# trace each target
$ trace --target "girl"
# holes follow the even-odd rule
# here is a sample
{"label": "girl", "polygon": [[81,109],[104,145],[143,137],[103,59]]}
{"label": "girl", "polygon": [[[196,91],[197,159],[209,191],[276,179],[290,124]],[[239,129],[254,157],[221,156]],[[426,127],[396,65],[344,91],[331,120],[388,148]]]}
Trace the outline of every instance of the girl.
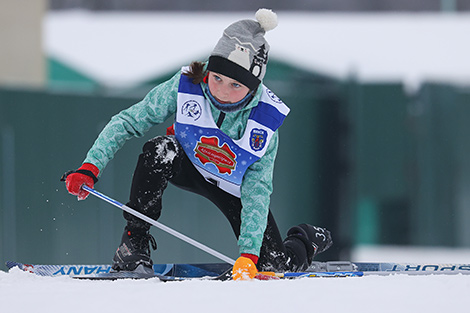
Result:
{"label": "girl", "polygon": [[[88,153],[83,165],[66,178],[67,189],[80,200],[85,199],[89,194],[80,188],[84,184],[93,187],[99,175],[127,139],[141,136],[153,126],[161,123],[175,113],[175,122],[168,130],[167,135],[154,138],[145,144],[134,173],[128,206],[156,220],[160,217],[162,194],[169,182],[183,189],[197,193],[211,200],[228,219],[238,240],[240,255],[233,268],[233,277],[237,279],[252,278],[258,270],[297,271],[307,269],[315,255],[327,249],[332,243],[330,233],[326,229],[304,224],[291,228],[283,242],[269,207],[275,157],[278,147],[278,130],[290,109],[271,91],[262,84],[268,58],[269,46],[264,37],[265,32],[277,27],[277,15],[270,10],[261,9],[256,12],[256,20],[240,20],[227,27],[210,56],[208,62],[193,62],[189,67],[185,67],[169,80],[157,86],[140,102],[114,116],[100,134]],[[122,241],[113,258],[113,269],[118,270],[134,270],[138,265],[151,266],[150,245],[156,250],[155,241],[148,231],[151,225],[127,213],[123,213],[127,223],[122,237]]]}

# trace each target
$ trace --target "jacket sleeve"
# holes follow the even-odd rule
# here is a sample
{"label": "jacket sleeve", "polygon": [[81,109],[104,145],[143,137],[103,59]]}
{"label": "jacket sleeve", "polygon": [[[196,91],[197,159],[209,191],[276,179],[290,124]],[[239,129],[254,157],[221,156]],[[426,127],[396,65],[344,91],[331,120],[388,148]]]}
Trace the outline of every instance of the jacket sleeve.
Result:
{"label": "jacket sleeve", "polygon": [[240,253],[247,253],[259,256],[264,234],[267,224],[267,219],[269,210],[270,196],[273,190],[273,175],[274,165],[278,147],[278,131],[276,131],[271,139],[266,152],[264,156],[256,162],[251,165],[246,172],[241,187],[241,200],[242,204],[240,236],[238,242]]}
{"label": "jacket sleeve", "polygon": [[123,146],[126,141],[134,137],[141,137],[153,126],[162,123],[176,111],[179,80],[181,73],[179,72],[169,80],[157,86],[149,92],[143,100],[136,104],[112,117],[110,121],[101,132],[91,148],[88,152],[84,163],[91,163],[98,167],[101,173],[108,163],[114,156],[117,151]]}

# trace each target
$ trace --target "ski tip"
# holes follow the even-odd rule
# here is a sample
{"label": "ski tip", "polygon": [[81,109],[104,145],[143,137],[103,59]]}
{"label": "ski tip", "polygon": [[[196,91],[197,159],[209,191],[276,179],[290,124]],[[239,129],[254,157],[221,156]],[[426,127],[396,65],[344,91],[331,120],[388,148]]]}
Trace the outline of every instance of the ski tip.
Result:
{"label": "ski tip", "polygon": [[6,261],[5,264],[8,268],[9,269],[13,268],[14,267],[19,267],[20,263],[10,261]]}

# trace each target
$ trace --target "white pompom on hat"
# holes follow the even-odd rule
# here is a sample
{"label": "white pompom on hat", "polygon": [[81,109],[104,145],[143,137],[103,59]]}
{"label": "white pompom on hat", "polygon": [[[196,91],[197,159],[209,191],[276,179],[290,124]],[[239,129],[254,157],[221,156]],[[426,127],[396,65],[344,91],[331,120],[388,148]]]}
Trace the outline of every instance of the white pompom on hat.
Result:
{"label": "white pompom on hat", "polygon": [[259,9],[255,15],[256,20],[241,20],[234,23],[227,27],[214,49],[209,59],[208,70],[230,77],[245,85],[251,90],[255,90],[264,78],[266,71],[266,67],[268,60],[269,45],[264,37],[266,31],[274,29],[277,25],[277,15],[269,9]]}
{"label": "white pompom on hat", "polygon": [[278,23],[277,18],[277,14],[272,11],[273,10],[267,9],[260,9],[256,12],[255,17],[257,21],[258,21],[260,25],[265,31],[269,31],[277,27]]}

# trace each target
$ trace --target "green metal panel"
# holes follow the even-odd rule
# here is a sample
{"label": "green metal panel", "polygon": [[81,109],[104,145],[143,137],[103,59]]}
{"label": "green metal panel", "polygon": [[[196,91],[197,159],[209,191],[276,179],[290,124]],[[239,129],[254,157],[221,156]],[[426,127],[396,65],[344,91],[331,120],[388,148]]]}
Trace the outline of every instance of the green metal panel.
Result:
{"label": "green metal panel", "polygon": [[470,162],[468,157],[470,150],[470,143],[468,139],[470,128],[468,118],[470,114],[470,98],[468,89],[460,88],[453,86],[429,83],[424,85],[414,103],[413,110],[413,137],[415,141],[415,154],[416,162],[414,180],[412,221],[414,228],[412,243],[432,245],[461,245],[470,246],[470,233],[467,226],[470,221],[468,194],[468,189],[470,185]]}
{"label": "green metal panel", "polygon": [[[73,260],[85,262],[102,261],[106,253],[101,251],[102,242],[111,236],[105,231],[108,225],[113,225],[116,214],[104,213],[98,209],[102,204],[94,200],[79,203],[65,192],[63,183],[58,181],[64,171],[79,166],[96,135],[112,114],[127,106],[128,100],[106,99],[99,97],[54,94],[11,90],[1,90],[0,102],[2,141],[2,172],[9,173],[2,176],[2,223],[9,226],[12,232],[2,231],[2,242],[8,247],[10,239],[17,244],[11,249],[2,251],[3,260],[14,258],[32,262],[69,262]],[[123,167],[113,175],[114,179],[127,182],[130,176],[128,166],[122,166],[124,159],[120,158],[114,165],[117,169]],[[128,186],[120,184],[114,188],[114,180],[100,185],[107,190],[117,190],[115,194],[124,193]],[[114,248],[109,247],[108,256]],[[104,259],[109,260],[109,256]]]}
{"label": "green metal panel", "polygon": [[351,159],[352,169],[352,175],[351,188],[353,188],[356,214],[356,242],[362,244],[399,243],[407,243],[409,230],[407,214],[409,208],[408,199],[407,170],[409,159],[408,150],[407,107],[409,100],[401,84],[365,84],[353,86],[354,91],[350,93],[351,108],[352,138],[353,142]]}
{"label": "green metal panel", "polygon": [[414,95],[405,94],[400,84],[367,84],[351,86],[354,92],[350,92],[350,120],[352,124],[352,144],[351,163],[353,167],[351,185],[353,204],[356,218],[355,235],[357,244],[401,244],[455,246],[470,246],[470,232],[467,225],[470,221],[468,188],[470,187],[470,162],[467,156],[470,151],[470,145],[468,138],[470,127],[468,122],[470,99],[468,89],[441,84],[427,83]]}

